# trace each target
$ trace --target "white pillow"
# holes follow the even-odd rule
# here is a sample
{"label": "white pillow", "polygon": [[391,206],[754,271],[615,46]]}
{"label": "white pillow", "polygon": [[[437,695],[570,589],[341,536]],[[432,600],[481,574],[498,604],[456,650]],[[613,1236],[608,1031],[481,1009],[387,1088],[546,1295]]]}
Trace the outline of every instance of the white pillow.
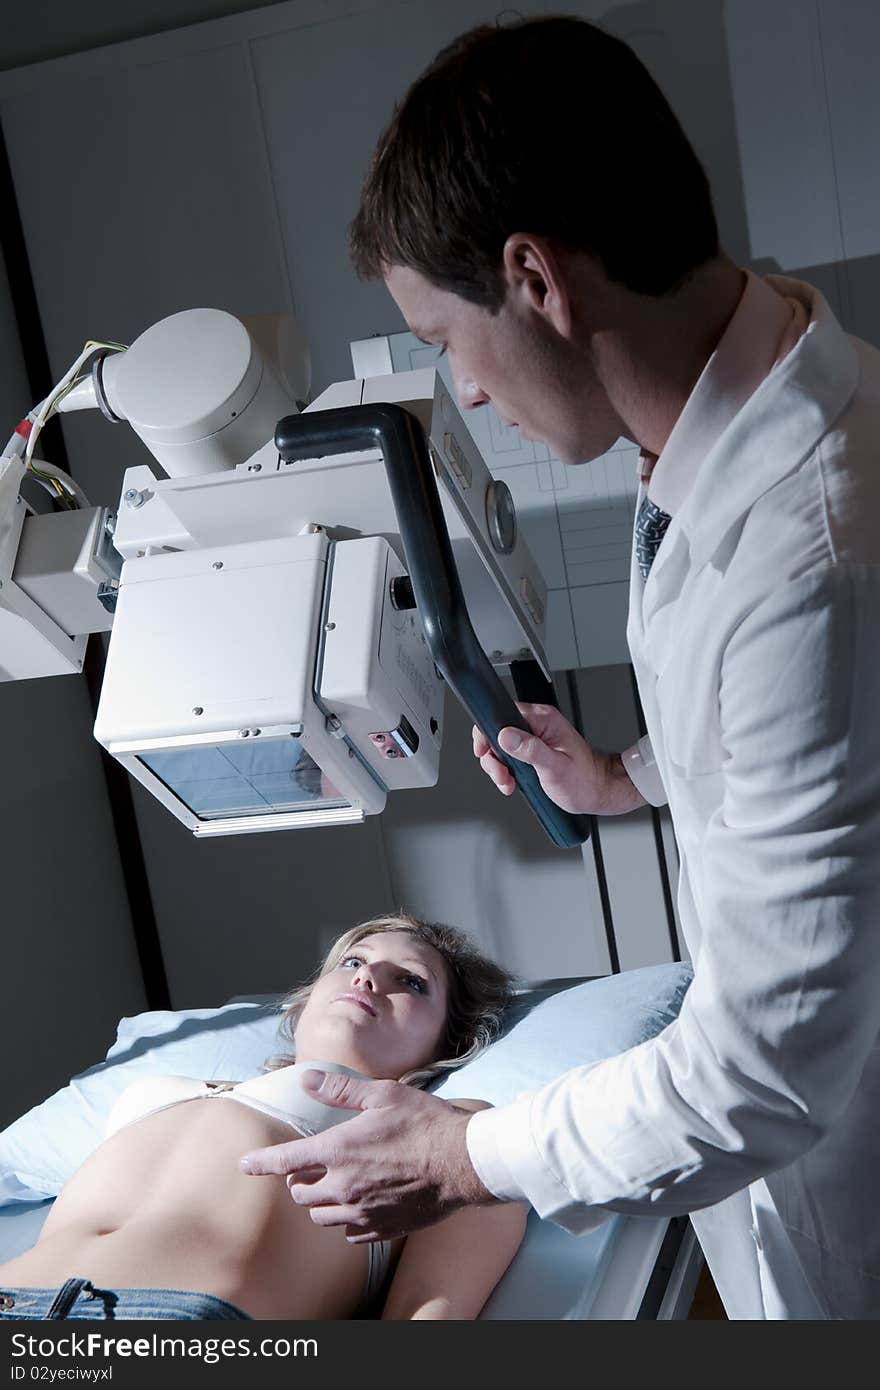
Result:
{"label": "white pillow", "polygon": [[[14,1122],[0,1136],[0,1204],[55,1196],[73,1173],[103,1139],[108,1113],[121,1091],[133,1081],[148,1074],[174,1074],[205,1079],[241,1080],[256,1074],[267,1057],[284,1050],[278,1035],[278,1005],[239,1001],[212,1009],[149,1012],[120,1021],[117,1037],[105,1061],[74,1078],[70,1084]],[[517,1000],[512,1009],[513,1026],[486,1053],[437,1085],[436,1094],[449,1098],[468,1096],[502,1104],[579,1064],[618,1053],[660,1031],[676,1016],[691,978],[690,966],[678,964],[649,967],[591,981],[546,997],[533,1008],[531,1002],[547,993],[541,990]]]}
{"label": "white pillow", "polygon": [[108,1113],[123,1089],[140,1077],[153,1074],[173,1074],[204,1079],[242,1080],[256,1074],[269,1056],[284,1050],[278,1035],[280,1016],[277,1006],[236,1001],[218,1008],[151,1012],[120,1020],[116,1039],[103,1062],[74,1077],[69,1084],[14,1122],[0,1134],[0,1204],[56,1196],[66,1181],[103,1139]]}
{"label": "white pillow", "polygon": [[690,964],[672,963],[637,969],[583,983],[555,993],[530,1007],[530,998],[513,1005],[511,1023],[503,1037],[470,1064],[454,1072],[432,1089],[445,1099],[471,1097],[503,1106],[523,1092],[539,1088],[573,1067],[616,1055],[662,1031],[677,1015],[693,974]]}

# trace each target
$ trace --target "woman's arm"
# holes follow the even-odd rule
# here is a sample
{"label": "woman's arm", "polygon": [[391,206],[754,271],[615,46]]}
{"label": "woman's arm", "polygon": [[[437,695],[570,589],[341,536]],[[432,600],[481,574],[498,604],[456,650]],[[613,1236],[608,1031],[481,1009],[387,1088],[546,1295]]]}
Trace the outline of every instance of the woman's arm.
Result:
{"label": "woman's arm", "polygon": [[[495,1203],[464,1208],[438,1224],[411,1234],[406,1240],[382,1312],[383,1320],[468,1320],[476,1318],[517,1251],[524,1233],[528,1209],[524,1203]],[[457,1108],[472,1111],[489,1108],[484,1101],[461,1100],[454,1102]]]}

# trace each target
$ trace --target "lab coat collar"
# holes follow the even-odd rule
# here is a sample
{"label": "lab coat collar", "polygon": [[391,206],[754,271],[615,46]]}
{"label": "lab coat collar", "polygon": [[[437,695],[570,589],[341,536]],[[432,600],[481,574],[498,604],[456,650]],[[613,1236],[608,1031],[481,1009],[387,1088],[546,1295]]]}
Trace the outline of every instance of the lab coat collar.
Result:
{"label": "lab coat collar", "polygon": [[[650,579],[658,578],[677,550],[674,533],[681,530],[687,538],[691,562],[701,566],[714,554],[726,534],[763,494],[793,470],[816,446],[855,393],[860,373],[857,351],[818,290],[803,282],[776,275],[766,277],[766,283],[779,295],[801,301],[810,320],[798,343],[774,366],[764,363],[765,377],[754,390],[754,380],[742,407],[737,409],[701,459],[681,505],[658,552]],[[680,420],[667,443],[672,442]]]}
{"label": "lab coat collar", "polygon": [[681,511],[703,463],[721,435],[769,373],[785,349],[786,338],[789,349],[806,326],[806,315],[800,310],[800,330],[792,332],[794,305],[751,272],[746,270],[744,286],[736,308],[718,344],[707,361],[651,471],[648,492],[650,500],[673,517]]}

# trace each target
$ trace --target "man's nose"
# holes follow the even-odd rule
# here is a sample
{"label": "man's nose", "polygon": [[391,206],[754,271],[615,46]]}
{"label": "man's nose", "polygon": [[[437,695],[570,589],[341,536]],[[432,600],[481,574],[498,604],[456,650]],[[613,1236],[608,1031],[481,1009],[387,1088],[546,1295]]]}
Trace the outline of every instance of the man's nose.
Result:
{"label": "man's nose", "polygon": [[489,403],[490,398],[474,380],[466,377],[456,380],[456,393],[459,404],[463,409],[475,408]]}

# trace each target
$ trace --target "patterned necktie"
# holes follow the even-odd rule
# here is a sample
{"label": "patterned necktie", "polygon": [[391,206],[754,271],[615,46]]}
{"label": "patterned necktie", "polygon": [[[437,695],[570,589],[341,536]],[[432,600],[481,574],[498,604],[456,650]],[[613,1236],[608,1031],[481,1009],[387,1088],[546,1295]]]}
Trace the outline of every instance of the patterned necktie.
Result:
{"label": "patterned necktie", "polygon": [[657,552],[671,520],[671,516],[662,510],[645,495],[639,509],[636,528],[636,550],[639,567],[642,576],[646,581]]}

